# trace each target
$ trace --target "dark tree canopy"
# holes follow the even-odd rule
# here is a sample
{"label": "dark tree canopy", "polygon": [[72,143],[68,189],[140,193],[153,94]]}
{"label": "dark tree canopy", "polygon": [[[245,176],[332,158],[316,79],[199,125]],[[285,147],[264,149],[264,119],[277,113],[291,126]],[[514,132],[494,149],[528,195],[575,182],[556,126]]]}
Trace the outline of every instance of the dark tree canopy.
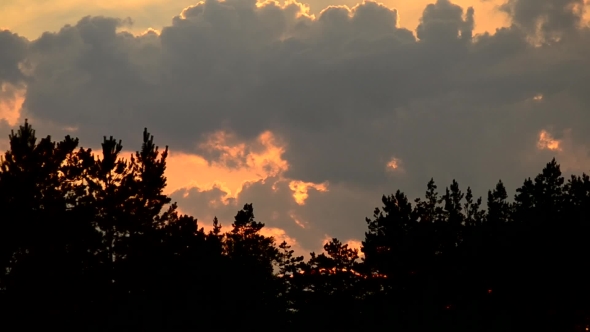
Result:
{"label": "dark tree canopy", "polygon": [[311,329],[421,331],[586,331],[590,326],[590,179],[586,174],[563,179],[558,162],[552,159],[535,179],[526,179],[511,201],[502,180],[488,193],[486,202],[474,197],[470,188],[463,190],[455,180],[440,193],[433,179],[428,182],[425,197],[412,200],[400,191],[381,199],[382,206],[366,219],[367,228],[360,252],[335,238],[325,244],[323,253],[311,253],[309,260],[296,256],[287,242],[279,243],[261,233],[265,223],[256,220],[252,203],[243,205],[227,228],[215,217],[212,231],[206,233],[194,217],[178,214],[176,203],[164,194],[167,148],[159,150],[146,128],[141,149],[127,159],[121,156],[122,142],[105,136],[100,153],[79,147],[79,141],[69,136],[58,142],[48,136],[39,140],[28,121],[9,136],[10,148],[0,160],[0,311],[4,326],[24,329],[37,327],[92,331],[241,330],[254,331]]}

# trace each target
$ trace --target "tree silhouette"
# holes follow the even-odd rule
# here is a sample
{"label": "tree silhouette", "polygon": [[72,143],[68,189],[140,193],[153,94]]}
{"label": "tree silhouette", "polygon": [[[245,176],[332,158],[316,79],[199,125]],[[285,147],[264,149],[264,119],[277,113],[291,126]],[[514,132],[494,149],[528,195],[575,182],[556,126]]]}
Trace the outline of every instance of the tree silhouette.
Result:
{"label": "tree silhouette", "polygon": [[425,197],[411,201],[400,191],[381,198],[382,208],[375,208],[372,218],[366,218],[367,228],[361,249],[363,256],[335,238],[326,243],[321,254],[312,253],[307,261],[292,250],[289,244],[264,235],[264,223],[256,220],[252,204],[246,204],[237,213],[227,232],[216,217],[211,231],[206,234],[195,218],[178,214],[177,205],[164,195],[167,148],[160,152],[146,128],[141,149],[125,160],[121,141],[104,137],[99,157],[91,150],[78,147],[79,141],[69,136],[54,142],[50,136],[38,140],[34,129],[26,122],[9,135],[10,148],[0,160],[0,312],[5,325],[29,329],[39,324],[69,330],[113,331],[142,330],[241,330],[263,331],[278,328],[289,330],[314,329],[390,329],[398,331],[584,331],[590,328],[590,271],[586,263],[590,257],[590,176],[583,174],[565,179],[555,158],[533,179],[527,178],[511,200],[502,180],[488,193],[485,207],[468,186],[464,193],[454,179],[441,196],[433,179],[428,182]]}

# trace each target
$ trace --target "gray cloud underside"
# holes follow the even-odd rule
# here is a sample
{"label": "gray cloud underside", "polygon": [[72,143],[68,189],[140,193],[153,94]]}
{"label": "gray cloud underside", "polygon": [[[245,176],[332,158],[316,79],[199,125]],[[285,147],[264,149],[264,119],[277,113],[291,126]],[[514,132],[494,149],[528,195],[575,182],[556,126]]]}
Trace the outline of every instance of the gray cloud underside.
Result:
{"label": "gray cloud underside", "polygon": [[[285,215],[290,208],[313,225],[315,238],[325,233],[360,238],[365,227],[363,220],[379,202],[380,195],[400,188],[412,196],[421,195],[429,178],[434,176],[442,190],[453,178],[483,194],[501,177],[512,190],[527,176],[533,176],[553,154],[535,150],[540,129],[549,130],[557,140],[566,128],[586,159],[590,128],[589,104],[590,54],[590,30],[582,19],[583,0],[510,0],[500,8],[511,16],[513,25],[490,34],[472,36],[477,14],[442,0],[427,6],[416,32],[397,28],[395,11],[370,2],[355,7],[352,13],[343,8],[328,8],[315,20],[299,15],[299,7],[294,4],[282,8],[272,4],[258,8],[253,1],[229,0],[222,3],[211,1],[187,9],[159,34],[151,33],[136,37],[116,30],[127,21],[102,17],[88,17],[30,42],[7,31],[0,32],[0,81],[28,85],[23,114],[37,120],[37,127],[78,127],[77,135],[85,142],[97,143],[106,134],[122,138],[128,147],[138,147],[141,129],[148,126],[160,144],[167,144],[176,150],[194,152],[203,135],[220,129],[230,130],[246,141],[264,130],[272,130],[289,144],[285,157],[291,166],[287,176],[305,181],[330,182],[329,194],[311,192],[307,206],[299,207],[290,199],[288,187],[273,193],[269,183],[257,183],[245,189],[238,203],[254,201],[258,216],[270,225],[284,228],[299,239],[307,234]],[[202,203],[224,194],[218,191],[199,193],[195,189],[185,200],[180,193],[173,195],[186,210],[197,214],[209,208]],[[385,165],[392,156],[401,159],[404,172],[386,172]],[[231,205],[218,213],[232,217],[237,207]],[[276,222],[271,217],[275,210],[283,214]],[[537,94],[544,95],[541,101],[531,100]]]}

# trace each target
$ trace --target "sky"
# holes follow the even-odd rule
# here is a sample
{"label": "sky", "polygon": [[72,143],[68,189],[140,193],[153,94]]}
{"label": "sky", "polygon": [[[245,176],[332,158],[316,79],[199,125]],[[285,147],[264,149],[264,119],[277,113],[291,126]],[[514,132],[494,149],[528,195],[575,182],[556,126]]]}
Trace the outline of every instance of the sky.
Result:
{"label": "sky", "polygon": [[280,241],[288,240],[299,253],[319,251],[326,240],[334,236],[358,248],[367,226],[365,221],[381,203],[381,196],[401,190],[412,199],[423,196],[428,181],[433,177],[441,193],[455,178],[464,192],[469,185],[477,196],[484,196],[501,178],[512,196],[525,178],[534,176],[555,156],[566,175],[590,171],[590,2],[582,0],[398,0],[356,3],[352,0],[314,0],[307,3],[289,2],[159,0],[77,1],[4,0],[0,4],[0,133],[0,149],[7,149],[8,133],[27,118],[40,135],[50,134],[57,139],[69,134],[80,138],[82,146],[98,149],[104,135],[123,139],[125,158],[140,147],[143,128],[147,127],[160,147],[169,146],[166,192],[177,202],[181,212],[195,216],[207,230],[215,215],[227,229],[244,203],[253,203],[256,219],[266,224],[265,232]]}

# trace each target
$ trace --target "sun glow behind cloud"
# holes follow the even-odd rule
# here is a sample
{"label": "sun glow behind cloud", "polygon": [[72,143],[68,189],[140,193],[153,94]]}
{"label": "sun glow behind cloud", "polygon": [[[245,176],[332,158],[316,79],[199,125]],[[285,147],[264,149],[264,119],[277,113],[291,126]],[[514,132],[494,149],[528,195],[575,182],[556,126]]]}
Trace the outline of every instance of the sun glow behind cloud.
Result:
{"label": "sun glow behind cloud", "polygon": [[293,198],[298,205],[304,205],[309,195],[308,191],[328,192],[328,182],[316,183],[287,178],[282,175],[289,169],[289,164],[283,157],[286,148],[271,131],[262,132],[254,142],[240,142],[233,134],[222,131],[218,131],[208,136],[204,143],[198,145],[202,150],[216,156],[212,161],[201,155],[170,151],[167,163],[167,175],[168,179],[167,194],[183,189],[198,188],[200,192],[217,188],[226,193],[222,203],[228,204],[230,199],[236,199],[246,184],[270,178],[275,178],[289,183]]}
{"label": "sun glow behind cloud", "polygon": [[386,164],[386,171],[390,173],[404,173],[405,171],[402,165],[403,163],[401,159],[394,157],[392,157]]}
{"label": "sun glow behind cloud", "polygon": [[586,172],[590,163],[590,148],[585,144],[574,141],[572,129],[564,129],[560,139],[556,139],[553,135],[546,130],[541,130],[538,137],[537,146],[538,151],[544,151],[554,153],[560,163],[562,171],[571,172]]}
{"label": "sun glow behind cloud", "polygon": [[218,157],[213,160],[208,160],[203,155],[171,151],[167,163],[167,173],[168,180],[167,193],[171,193],[181,189],[197,188],[201,191],[218,188],[227,194],[223,200],[226,205],[229,198],[237,198],[244,185],[249,182],[262,180],[280,175],[289,168],[288,162],[281,157],[285,149],[277,142],[274,134],[269,131],[261,133],[254,142],[236,142],[234,136],[230,133],[219,131],[210,135],[200,146],[203,151],[216,154]]}
{"label": "sun glow behind cloud", "polygon": [[[140,34],[150,27],[159,30],[170,22],[171,18],[181,12],[185,8],[196,5],[200,1],[192,0],[103,0],[99,2],[90,2],[79,0],[59,0],[41,3],[23,0],[4,0],[0,6],[0,11],[4,14],[2,26],[12,30],[30,39],[36,38],[46,31],[56,31],[63,26],[65,18],[71,24],[82,16],[89,15],[102,15],[121,18],[130,17],[135,22],[132,26],[121,29],[135,34]],[[452,2],[466,8],[473,5],[477,18],[476,33],[488,32],[493,33],[497,27],[509,26],[509,20],[505,14],[497,10],[498,6],[505,0],[455,0]],[[425,6],[435,1],[431,0],[417,0],[411,1],[387,0],[382,2],[385,6],[398,9],[400,26],[413,30],[418,24]],[[318,17],[319,13],[329,5],[345,5],[351,8],[363,1],[349,0],[309,0],[302,4],[291,1],[280,2],[284,8],[295,3],[303,9],[300,15],[305,15],[311,17]],[[262,6],[275,1],[258,1],[257,6]]]}
{"label": "sun glow behind cloud", "polygon": [[560,146],[561,142],[560,140],[554,139],[552,135],[548,132],[545,130],[541,130],[539,134],[539,138],[537,144],[538,149],[542,150],[544,149],[554,151],[560,151],[562,150]]}
{"label": "sun glow behind cloud", "polygon": [[387,168],[393,170],[397,170],[399,167],[399,160],[396,158],[392,158],[387,164]]}

